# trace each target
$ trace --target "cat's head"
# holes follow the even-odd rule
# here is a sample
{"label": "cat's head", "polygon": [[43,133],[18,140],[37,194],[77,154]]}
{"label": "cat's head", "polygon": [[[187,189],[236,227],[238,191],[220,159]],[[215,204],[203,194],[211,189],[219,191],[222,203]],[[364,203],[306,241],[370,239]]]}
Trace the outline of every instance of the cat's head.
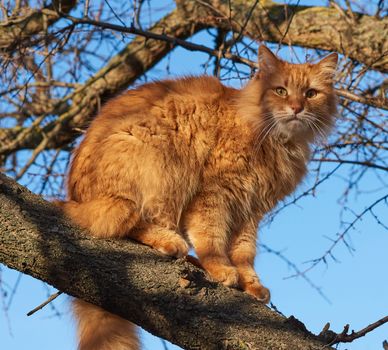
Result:
{"label": "cat's head", "polygon": [[243,98],[241,105],[242,111],[257,130],[258,139],[270,136],[278,137],[286,141],[296,141],[303,140],[310,142],[318,138],[326,136],[333,124],[337,101],[333,85],[333,78],[336,68],[338,55],[334,52],[317,63],[292,64],[279,59],[266,46],[259,46],[259,71],[243,91]]}

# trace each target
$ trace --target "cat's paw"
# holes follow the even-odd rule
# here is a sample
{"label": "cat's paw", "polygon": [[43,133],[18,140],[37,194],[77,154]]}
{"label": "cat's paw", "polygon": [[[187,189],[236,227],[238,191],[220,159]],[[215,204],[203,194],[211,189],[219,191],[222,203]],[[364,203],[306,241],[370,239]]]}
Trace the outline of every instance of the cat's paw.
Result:
{"label": "cat's paw", "polygon": [[247,293],[253,296],[261,302],[265,304],[269,303],[270,299],[270,292],[267,288],[256,282],[257,283],[249,283],[245,285],[243,289]]}
{"label": "cat's paw", "polygon": [[154,244],[153,248],[166,255],[171,256],[178,258],[180,258],[188,255],[189,249],[189,247],[187,243],[182,237],[177,234],[173,236],[171,235],[166,239],[162,239]]}
{"label": "cat's paw", "polygon": [[237,287],[239,282],[239,276],[238,272],[236,268],[232,266],[222,265],[213,265],[215,266],[206,267],[207,272],[209,273],[212,279],[218,282],[220,282],[226,286],[231,287]]}

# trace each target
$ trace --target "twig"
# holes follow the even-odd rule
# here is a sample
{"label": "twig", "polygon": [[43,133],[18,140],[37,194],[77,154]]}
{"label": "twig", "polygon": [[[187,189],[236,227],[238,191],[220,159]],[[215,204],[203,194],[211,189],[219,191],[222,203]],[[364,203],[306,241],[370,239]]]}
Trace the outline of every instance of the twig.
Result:
{"label": "twig", "polygon": [[331,162],[345,164],[350,164],[361,165],[366,167],[373,168],[381,170],[388,171],[388,167],[386,166],[381,165],[372,163],[368,161],[361,161],[351,160],[339,159],[321,158],[315,159],[317,158],[314,158],[310,160],[312,161],[321,162]]}
{"label": "twig", "polygon": [[167,342],[163,339],[161,339],[162,345],[164,350],[169,350],[167,346]]}
{"label": "twig", "polygon": [[[349,325],[347,324],[344,328],[342,332],[336,335],[334,340],[329,344],[332,345],[339,343],[346,343],[354,341],[354,340],[364,336],[375,329],[388,322],[388,316],[386,316],[371,324],[357,332],[353,331],[349,334],[346,333],[348,333]],[[383,345],[385,347],[384,342]]]}
{"label": "twig", "polygon": [[367,104],[377,108],[382,108],[380,109],[388,110],[388,101],[386,98],[382,97],[364,96],[360,96],[353,93],[347,90],[343,89],[336,89],[337,95],[338,95],[347,99],[363,104]]}
{"label": "twig", "polygon": [[270,307],[276,312],[280,315],[284,317],[286,317],[271,301],[270,303]]}
{"label": "twig", "polygon": [[287,278],[290,278],[299,276],[303,276],[306,274],[320,263],[323,262],[327,264],[327,258],[330,257],[336,261],[332,251],[337,245],[341,240],[349,249],[349,247],[345,239],[349,231],[355,226],[357,222],[361,220],[367,212],[369,212],[378,204],[383,201],[387,201],[388,197],[388,193],[374,202],[362,211],[361,213],[357,214],[353,221],[352,221],[342,233],[338,234],[336,239],[332,241],[331,245],[325,252],[321,257],[305,262],[312,264],[304,270],[296,274],[292,275]]}
{"label": "twig", "polygon": [[50,296],[47,300],[27,313],[27,316],[30,316],[44,307],[59,296],[60,295],[63,293],[60,291],[58,291]]}
{"label": "twig", "polygon": [[319,185],[321,184],[330,178],[342,165],[340,162],[333,170],[332,170],[322,178],[316,181],[314,185],[299,195],[295,197],[291,200],[285,203],[280,207],[271,213],[270,218],[271,222],[276,215],[287,207],[291,205],[296,204],[301,198],[309,195],[314,193]]}
{"label": "twig", "polygon": [[89,0],[86,0],[84,6],[84,10],[83,14],[86,19],[88,17],[89,5]]}
{"label": "twig", "polygon": [[312,282],[312,280],[305,275],[302,271],[300,271],[296,264],[291,261],[286,257],[282,253],[281,251],[277,251],[273,249],[262,243],[260,243],[260,247],[264,249],[267,252],[273,254],[282,260],[290,267],[296,272],[293,276],[300,276],[315,290],[316,290],[319,295],[329,303],[331,303],[330,299],[323,293],[321,288]]}

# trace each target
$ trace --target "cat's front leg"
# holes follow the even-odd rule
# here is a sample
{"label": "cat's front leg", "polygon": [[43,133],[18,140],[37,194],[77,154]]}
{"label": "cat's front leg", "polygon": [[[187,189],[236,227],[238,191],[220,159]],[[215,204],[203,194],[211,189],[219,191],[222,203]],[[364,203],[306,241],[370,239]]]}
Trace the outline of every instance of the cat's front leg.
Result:
{"label": "cat's front leg", "polygon": [[238,273],[236,268],[232,265],[228,255],[228,245],[230,236],[228,224],[229,218],[229,210],[227,204],[223,201],[222,190],[216,186],[215,187],[199,193],[188,207],[183,216],[183,223],[188,236],[203,267],[210,275],[213,279],[222,283],[227,286],[238,287]]}
{"label": "cat's front leg", "polygon": [[159,212],[158,215],[154,215],[151,220],[144,218],[128,233],[128,237],[151,247],[161,252],[161,253],[179,258],[186,256],[189,250],[189,246],[186,241],[181,235],[179,229],[177,228],[175,214],[173,210],[166,210],[163,212]]}
{"label": "cat's front leg", "polygon": [[238,231],[233,233],[231,241],[229,254],[232,264],[237,268],[239,275],[239,286],[246,292],[252,295],[264,303],[268,303],[270,299],[270,293],[268,289],[262,285],[254,269],[254,261],[256,254],[256,248],[257,226],[256,222],[253,219],[242,224]]}

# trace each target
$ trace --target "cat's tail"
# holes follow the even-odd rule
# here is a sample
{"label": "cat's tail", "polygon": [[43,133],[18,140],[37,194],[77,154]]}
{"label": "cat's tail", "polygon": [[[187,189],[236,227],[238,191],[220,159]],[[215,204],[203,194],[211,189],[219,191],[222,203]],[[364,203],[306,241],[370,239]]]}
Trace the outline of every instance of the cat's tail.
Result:
{"label": "cat's tail", "polygon": [[136,224],[140,219],[141,216],[134,202],[133,201],[120,198],[104,197],[84,202],[78,202],[71,200],[64,202],[55,200],[54,204],[62,209],[65,214],[75,223],[84,228],[88,229],[92,236],[102,238],[119,238],[126,237],[128,233]]}
{"label": "cat's tail", "polygon": [[78,299],[74,299],[73,304],[74,314],[78,322],[78,333],[79,345],[78,350],[140,350],[139,340],[135,325],[128,321],[116,315],[110,313],[96,306]]}
{"label": "cat's tail", "polygon": [[[136,330],[136,326],[130,322],[116,315],[110,313],[96,306],[76,298],[73,302],[74,315],[78,324],[78,339],[79,343],[78,350],[139,350],[140,348],[138,336]],[[73,222],[89,230],[92,235],[96,237],[120,237],[125,235],[136,223],[139,219],[140,215],[136,212],[133,202],[126,200],[111,198],[102,198],[83,203],[79,203],[71,200],[66,202],[56,201],[53,203],[62,209],[65,214],[71,218]]]}

